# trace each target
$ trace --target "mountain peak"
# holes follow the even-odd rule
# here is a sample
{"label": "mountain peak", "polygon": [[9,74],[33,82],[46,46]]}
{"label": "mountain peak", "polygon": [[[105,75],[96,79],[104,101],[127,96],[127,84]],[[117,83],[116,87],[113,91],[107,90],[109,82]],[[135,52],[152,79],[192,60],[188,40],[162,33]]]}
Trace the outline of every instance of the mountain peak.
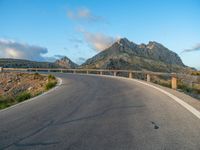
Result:
{"label": "mountain peak", "polygon": [[71,61],[68,57],[65,56],[63,57],[58,60],[56,60],[55,64],[59,65],[60,67],[67,68],[76,68],[78,65]]}
{"label": "mountain peak", "polygon": [[117,41],[115,44],[117,43],[118,45],[126,47],[132,47],[138,45],[130,41],[126,38],[121,38],[118,40]]}
{"label": "mountain peak", "polygon": [[147,48],[151,49],[156,48],[160,48],[160,49],[165,47],[161,44],[155,41],[148,41],[150,42],[146,45],[147,47]]}
{"label": "mountain peak", "polygon": [[131,42],[126,38],[121,38],[119,39],[115,42],[121,46],[126,45],[124,44],[129,44]]}
{"label": "mountain peak", "polygon": [[122,38],[118,40],[112,45],[112,46],[106,49],[90,59],[89,59],[81,66],[85,67],[84,66],[91,68],[106,68],[111,69],[109,68],[125,69],[146,70],[155,71],[168,72],[181,70],[185,67],[180,58],[177,54],[171,51],[167,48],[165,47],[161,44],[154,41],[151,41],[147,44],[141,44],[139,45],[134,43],[130,41],[126,38]]}
{"label": "mountain peak", "polygon": [[131,42],[126,38],[121,38],[117,41],[121,43],[126,42]]}

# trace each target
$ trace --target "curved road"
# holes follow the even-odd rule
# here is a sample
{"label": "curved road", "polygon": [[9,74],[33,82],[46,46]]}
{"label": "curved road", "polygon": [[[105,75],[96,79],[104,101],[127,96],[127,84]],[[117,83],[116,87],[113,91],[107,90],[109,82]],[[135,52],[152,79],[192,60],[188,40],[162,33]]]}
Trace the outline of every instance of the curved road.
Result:
{"label": "curved road", "polygon": [[0,112],[0,149],[45,149],[96,150],[131,150],[135,149],[142,150],[188,150],[192,149],[196,150],[200,150],[200,120],[195,116],[172,99],[160,92],[149,87],[133,81],[124,80],[116,78],[111,78],[99,76],[93,76],[66,74],[57,74],[63,81],[62,85],[45,95]]}

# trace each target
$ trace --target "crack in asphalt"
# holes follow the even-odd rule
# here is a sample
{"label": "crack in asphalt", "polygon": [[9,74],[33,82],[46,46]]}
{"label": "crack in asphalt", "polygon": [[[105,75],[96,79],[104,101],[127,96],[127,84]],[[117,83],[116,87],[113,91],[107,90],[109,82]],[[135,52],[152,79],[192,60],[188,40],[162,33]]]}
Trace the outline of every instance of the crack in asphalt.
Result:
{"label": "crack in asphalt", "polygon": [[1,148],[2,150],[5,149],[6,149],[14,145],[17,145],[15,146],[20,145],[20,141],[21,143],[22,141],[35,135],[47,128],[53,124],[53,120],[51,121],[47,124],[44,126],[40,128],[28,135],[24,137],[19,139],[15,142]]}
{"label": "crack in asphalt", "polygon": [[106,109],[103,111],[99,113],[92,115],[87,116],[74,119],[69,120],[64,122],[53,124],[56,126],[60,125],[67,124],[79,121],[91,119],[99,117],[105,114],[110,111],[120,109],[124,109],[139,108],[144,107],[144,105],[139,105],[141,106],[127,106],[117,107],[113,107]]}
{"label": "crack in asphalt", "polygon": [[[18,147],[33,146],[44,146],[58,144],[59,142],[60,141],[52,142],[48,142],[32,143],[21,143],[22,141],[31,137],[37,134],[47,128],[51,126],[58,126],[75,122],[85,120],[96,118],[101,116],[105,114],[110,111],[115,110],[122,109],[126,109],[139,108],[144,107],[144,105],[140,105],[138,106],[125,106],[113,107],[106,109],[103,111],[99,113],[92,115],[87,116],[74,119],[69,120],[64,122],[58,123],[54,123],[54,121],[53,120],[49,122],[49,123],[42,127],[30,134],[22,138],[21,138],[15,142],[1,148],[2,150],[5,149],[6,149],[14,145]],[[70,116],[79,109],[82,104],[80,103],[78,107],[77,107],[69,114],[67,115]]]}
{"label": "crack in asphalt", "polygon": [[43,146],[54,145],[59,143],[61,142],[57,141],[55,142],[46,142],[32,143],[23,143],[25,144],[16,143],[15,146],[20,147],[34,146]]}

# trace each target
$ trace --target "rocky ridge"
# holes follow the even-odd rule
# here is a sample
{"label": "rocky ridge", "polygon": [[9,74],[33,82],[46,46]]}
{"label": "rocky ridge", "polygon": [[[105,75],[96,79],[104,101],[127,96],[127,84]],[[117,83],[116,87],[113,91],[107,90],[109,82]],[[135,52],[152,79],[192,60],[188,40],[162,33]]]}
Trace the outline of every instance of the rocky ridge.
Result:
{"label": "rocky ridge", "polygon": [[151,41],[147,44],[141,44],[139,45],[132,42],[125,38],[122,38],[109,47],[93,57],[87,60],[81,67],[84,68],[91,68],[112,69],[121,69],[142,70],[154,71],[165,72],[179,72],[184,71],[190,69],[189,67],[185,66],[179,56],[174,52],[165,47],[161,44],[153,41]]}

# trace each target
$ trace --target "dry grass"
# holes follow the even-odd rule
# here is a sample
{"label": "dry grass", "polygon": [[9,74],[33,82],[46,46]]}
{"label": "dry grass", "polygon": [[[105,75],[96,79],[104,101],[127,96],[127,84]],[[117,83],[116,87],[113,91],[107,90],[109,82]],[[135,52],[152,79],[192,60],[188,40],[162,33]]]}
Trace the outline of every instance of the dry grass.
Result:
{"label": "dry grass", "polygon": [[36,73],[32,74],[24,73],[0,73],[0,109],[2,109],[10,106],[19,102],[21,102],[35,96],[39,95],[44,92],[54,87],[57,83],[57,82],[56,78],[52,75],[47,76]]}

